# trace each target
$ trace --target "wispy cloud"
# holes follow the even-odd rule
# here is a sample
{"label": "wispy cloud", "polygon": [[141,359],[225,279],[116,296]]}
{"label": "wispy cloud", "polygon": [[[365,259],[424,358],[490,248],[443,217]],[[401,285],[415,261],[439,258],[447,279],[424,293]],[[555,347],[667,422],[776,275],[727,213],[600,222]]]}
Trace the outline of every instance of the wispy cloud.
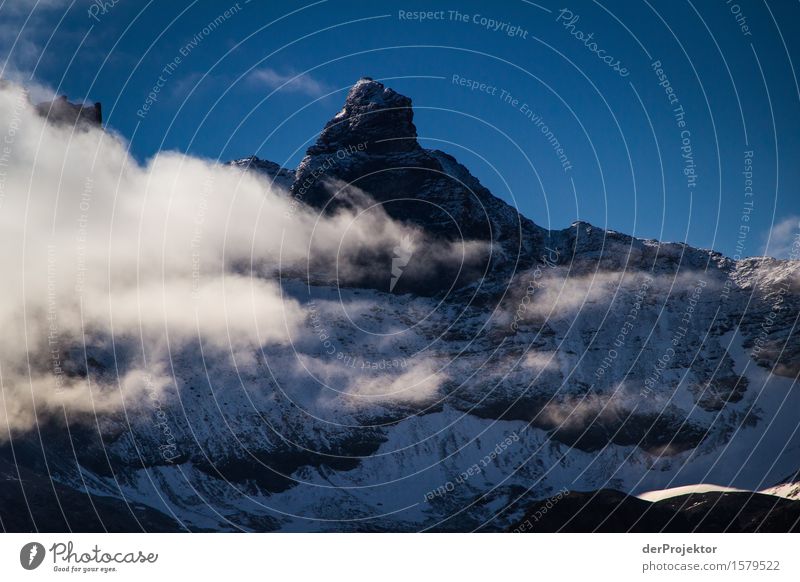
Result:
{"label": "wispy cloud", "polygon": [[66,9],[69,4],[68,0],[21,0],[17,2],[0,2],[0,56],[0,77],[25,86],[36,102],[53,99],[54,90],[38,81],[31,73],[43,57],[44,48],[52,33],[60,12]]}
{"label": "wispy cloud", "polygon": [[262,85],[271,89],[278,89],[285,91],[299,93],[314,97],[318,97],[327,93],[333,90],[327,84],[314,78],[307,74],[299,74],[292,72],[282,73],[270,68],[264,68],[253,71],[248,78],[253,82]]}
{"label": "wispy cloud", "polygon": [[791,258],[798,259],[798,248],[796,240],[800,235],[800,216],[793,215],[786,218],[781,221],[774,224],[768,234],[768,239],[765,245],[764,254],[770,256],[781,259]]}
{"label": "wispy cloud", "polygon": [[40,9],[65,8],[70,5],[70,0],[16,0],[12,2],[3,3],[3,10],[13,14],[25,14],[29,13],[34,9]]}

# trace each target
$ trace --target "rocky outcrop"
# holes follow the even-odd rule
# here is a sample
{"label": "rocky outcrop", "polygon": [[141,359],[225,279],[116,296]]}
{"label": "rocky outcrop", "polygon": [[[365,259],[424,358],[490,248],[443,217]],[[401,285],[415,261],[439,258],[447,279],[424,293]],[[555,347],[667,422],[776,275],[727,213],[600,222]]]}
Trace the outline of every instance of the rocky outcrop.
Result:
{"label": "rocky outcrop", "polygon": [[53,123],[79,126],[83,124],[97,125],[98,126],[102,125],[102,110],[101,105],[98,101],[92,105],[87,105],[80,103],[73,103],[67,100],[67,96],[61,96],[52,101],[42,103],[35,105],[38,113]]}
{"label": "rocky outcrop", "polygon": [[288,190],[294,182],[294,172],[268,160],[261,159],[256,156],[251,156],[228,162],[228,165],[246,170],[250,170],[263,175],[273,184],[281,188]]}

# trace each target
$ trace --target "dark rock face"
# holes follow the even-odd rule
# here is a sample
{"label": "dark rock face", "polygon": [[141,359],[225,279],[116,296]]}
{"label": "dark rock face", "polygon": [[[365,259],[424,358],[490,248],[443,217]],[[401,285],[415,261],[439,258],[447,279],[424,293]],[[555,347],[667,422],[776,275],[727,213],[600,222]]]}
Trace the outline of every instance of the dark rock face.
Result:
{"label": "dark rock face", "polygon": [[541,426],[551,431],[552,438],[581,450],[589,452],[598,451],[612,443],[623,446],[636,446],[655,455],[668,451],[672,454],[697,447],[706,436],[706,427],[694,425],[676,411],[666,409],[661,413],[646,413],[640,414],[630,411],[624,417],[614,417],[610,415],[597,415],[590,426],[571,427],[553,426],[553,422],[542,422]]}
{"label": "dark rock face", "polygon": [[294,172],[284,168],[277,164],[268,160],[261,159],[256,156],[250,156],[248,157],[228,162],[228,165],[240,168],[244,170],[250,170],[264,175],[274,184],[285,189],[289,189],[294,181]]}
{"label": "dark rock face", "polygon": [[51,480],[46,472],[42,473],[34,472],[18,463],[6,461],[0,453],[0,528],[5,532],[169,532],[187,531],[184,526],[172,518],[150,507],[111,497],[93,495],[75,490]]}
{"label": "dark rock face", "polygon": [[98,126],[102,124],[102,113],[101,104],[98,102],[93,105],[85,105],[78,103],[69,102],[65,96],[61,96],[53,101],[43,103],[36,105],[37,112],[53,123],[79,126],[84,123]]}
{"label": "dark rock face", "polygon": [[343,205],[358,206],[351,189],[364,191],[393,218],[419,227],[441,241],[485,241],[497,244],[492,258],[484,257],[495,269],[512,265],[519,261],[526,265],[542,241],[544,231],[492,194],[454,158],[438,150],[427,150],[418,145],[410,99],[368,78],[361,78],[350,91],[342,110],[329,121],[298,167],[292,193],[295,198],[326,212],[332,212]]}
{"label": "dark rock face", "polygon": [[653,503],[613,490],[600,490],[593,492],[570,492],[562,496],[536,502],[526,513],[525,517],[510,529],[517,533],[540,532],[588,533],[593,532],[616,533],[632,532],[643,533],[691,533],[719,533],[800,532],[800,502],[757,493],[728,493],[718,492],[698,493],[670,498]]}
{"label": "dark rock face", "polygon": [[563,496],[557,495],[550,499],[538,501],[526,512],[525,517],[511,528],[512,532],[520,533],[563,532],[567,533],[590,532],[606,533],[619,532],[643,533],[650,532],[681,532],[690,531],[688,522],[683,515],[676,515],[675,511],[637,498],[615,490],[602,490],[594,492],[570,492]]}
{"label": "dark rock face", "polygon": [[698,405],[706,410],[715,411],[721,410],[729,403],[735,403],[741,401],[747,389],[749,382],[746,377],[733,375],[731,376],[717,378],[704,385],[694,386],[693,391],[696,395]]}

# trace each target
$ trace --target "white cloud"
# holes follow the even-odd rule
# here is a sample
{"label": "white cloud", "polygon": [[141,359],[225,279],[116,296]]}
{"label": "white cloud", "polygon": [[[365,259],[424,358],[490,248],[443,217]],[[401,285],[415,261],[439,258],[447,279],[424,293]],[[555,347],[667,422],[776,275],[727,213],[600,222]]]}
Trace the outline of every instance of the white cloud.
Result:
{"label": "white cloud", "polygon": [[[161,378],[173,355],[184,347],[203,345],[203,356],[233,357],[244,362],[261,346],[285,346],[311,332],[301,304],[283,293],[275,274],[304,273],[310,263],[323,281],[375,270],[375,263],[363,259],[390,251],[410,230],[379,211],[359,215],[356,210],[343,210],[332,216],[318,214],[255,173],[175,153],[161,153],[142,166],[129,156],[123,140],[99,128],[83,129],[49,124],[37,114],[21,87],[11,85],[0,90],[0,195],[0,268],[4,283],[0,314],[0,373],[3,389],[0,405],[0,441],[11,431],[30,429],[41,415],[64,409],[70,417],[116,410],[123,398],[139,398],[142,375]],[[91,388],[80,376],[63,371],[65,351],[110,338],[137,346],[119,380],[93,379]],[[361,378],[344,379],[343,396],[412,401],[433,397],[444,378],[425,364],[403,372],[390,387]],[[441,256],[462,256],[444,245]],[[152,380],[154,391],[168,383]]]}
{"label": "white cloud", "polygon": [[35,8],[38,9],[50,9],[58,7],[66,7],[71,3],[70,0],[16,0],[13,2],[8,2],[4,4],[4,9],[14,12],[21,13],[29,12]]}
{"label": "white cloud", "polygon": [[800,216],[790,216],[773,225],[769,232],[767,241],[765,245],[764,254],[770,256],[781,259],[792,259],[796,260],[800,259]]}
{"label": "white cloud", "polygon": [[538,351],[530,350],[521,362],[523,368],[532,372],[537,376],[544,373],[557,371],[560,369],[557,352],[549,351]]}
{"label": "white cloud", "polygon": [[249,75],[249,79],[253,82],[264,86],[270,89],[279,89],[282,91],[298,93],[304,94],[313,97],[318,97],[330,92],[332,89],[326,84],[314,78],[308,74],[299,74],[292,72],[282,74],[271,68],[263,68],[254,71]]}
{"label": "white cloud", "polygon": [[329,388],[327,396],[329,399],[332,392],[338,392],[344,399],[344,403],[348,406],[358,408],[365,406],[388,404],[421,404],[435,400],[445,382],[449,380],[448,375],[440,370],[442,364],[431,358],[419,358],[409,361],[405,367],[390,367],[379,374],[372,375],[362,370],[355,372],[335,359],[318,358],[303,354],[297,354],[296,369],[293,373],[297,378],[312,377]]}

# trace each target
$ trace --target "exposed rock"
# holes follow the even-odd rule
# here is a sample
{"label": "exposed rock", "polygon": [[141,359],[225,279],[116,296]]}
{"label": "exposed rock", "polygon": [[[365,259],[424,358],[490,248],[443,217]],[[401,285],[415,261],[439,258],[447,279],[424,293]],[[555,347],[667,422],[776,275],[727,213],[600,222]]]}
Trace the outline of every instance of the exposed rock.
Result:
{"label": "exposed rock", "polygon": [[91,125],[102,126],[102,112],[101,105],[98,101],[92,105],[85,105],[81,103],[73,103],[68,101],[66,96],[61,96],[52,101],[37,104],[36,108],[39,114],[45,117],[51,122],[59,124],[72,125],[79,126],[85,123]]}
{"label": "exposed rock", "polygon": [[264,175],[275,185],[288,191],[293,183],[295,178],[293,170],[286,169],[275,163],[270,161],[261,159],[256,156],[250,156],[248,157],[228,162],[228,165],[238,167],[244,170],[251,170]]}

